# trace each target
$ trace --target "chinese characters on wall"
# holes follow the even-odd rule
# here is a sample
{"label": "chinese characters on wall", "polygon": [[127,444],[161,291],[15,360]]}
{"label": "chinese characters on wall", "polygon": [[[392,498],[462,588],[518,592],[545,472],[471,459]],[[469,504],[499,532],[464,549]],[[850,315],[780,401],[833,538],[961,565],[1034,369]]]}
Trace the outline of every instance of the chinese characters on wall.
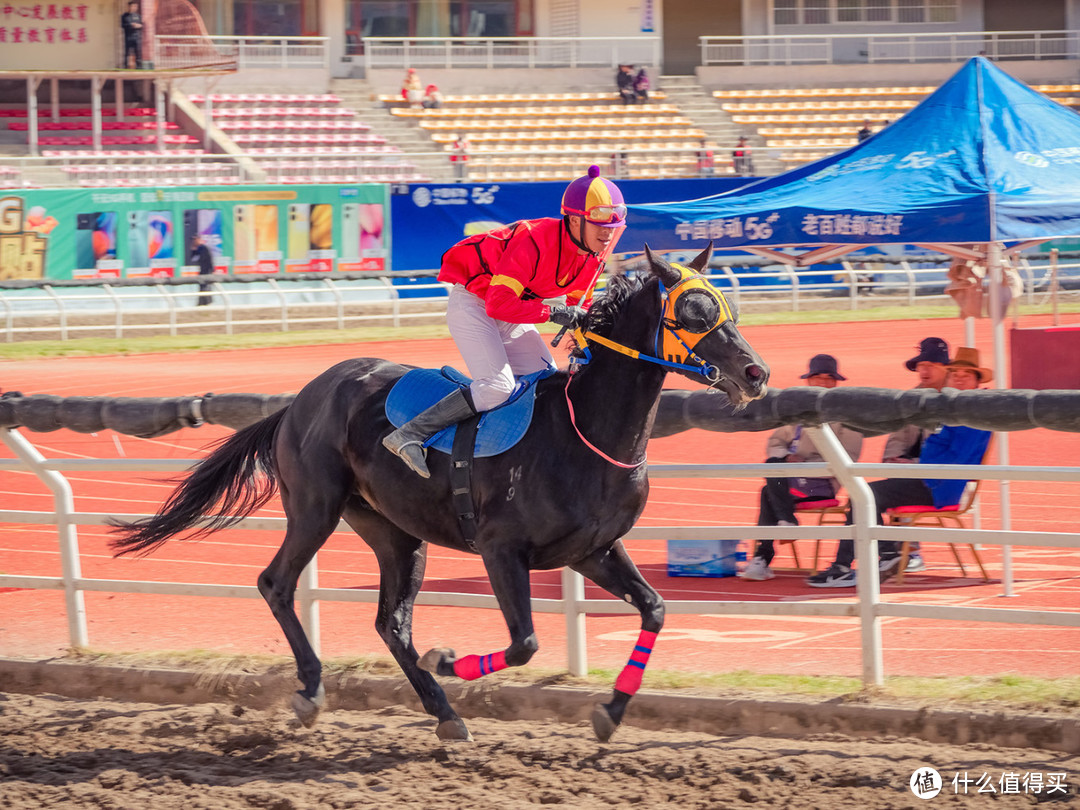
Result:
{"label": "chinese characters on wall", "polygon": [[6,3],[0,5],[0,43],[11,44],[84,44],[88,42],[87,25],[88,6],[84,4],[35,4],[17,5]]}

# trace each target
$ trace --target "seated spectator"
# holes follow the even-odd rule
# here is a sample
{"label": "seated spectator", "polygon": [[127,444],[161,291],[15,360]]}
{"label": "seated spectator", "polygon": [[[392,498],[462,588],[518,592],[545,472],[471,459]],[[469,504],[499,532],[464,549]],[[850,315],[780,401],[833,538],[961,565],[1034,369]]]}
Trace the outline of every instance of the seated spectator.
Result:
{"label": "seated spectator", "polygon": [[[968,481],[959,479],[884,479],[869,483],[880,524],[885,510],[900,506],[921,505],[941,508],[958,504]],[[943,425],[929,435],[922,444],[917,464],[981,464],[991,437],[991,432],[963,426]],[[806,581],[813,587],[826,588],[851,587],[856,584],[856,572],[850,568],[855,554],[852,540],[840,540],[836,559],[829,568],[812,576]],[[966,385],[992,379],[991,370],[980,367],[977,350],[965,348],[950,365],[956,370],[949,375],[949,384]],[[895,574],[899,566],[900,554],[896,543],[879,543],[879,575],[882,581]],[[850,507],[847,518],[848,526],[853,522]]]}
{"label": "seated spectator", "polygon": [[[834,478],[768,478],[760,493],[758,526],[797,526],[795,507],[800,502],[827,500],[836,497],[839,486]],[[767,463],[788,463],[821,462],[823,458],[801,425],[786,425],[772,432],[767,444]],[[808,385],[831,389],[847,378],[839,373],[836,358],[827,354],[819,354],[810,359],[808,372],[800,376]],[[774,540],[760,540],[754,556],[740,575],[744,580],[758,581],[772,579],[775,575],[769,567],[774,556]],[[857,461],[862,448],[863,434],[837,423],[829,424],[853,462]]]}
{"label": "seated spectator", "polygon": [[993,378],[992,369],[979,366],[979,354],[977,349],[969,347],[958,347],[956,356],[947,366],[948,376],[945,385],[958,390],[973,390],[978,388],[983,384],[991,382]]}
{"label": "seated spectator", "polygon": [[636,94],[634,88],[634,76],[631,65],[620,65],[616,75],[616,81],[618,90],[621,98],[624,105],[636,103]]}
{"label": "seated spectator", "polygon": [[408,68],[402,87],[402,96],[409,104],[410,108],[421,108],[424,96],[423,87],[419,76],[414,68]]}
{"label": "seated spectator", "polygon": [[870,127],[870,123],[868,120],[864,120],[862,128],[857,133],[857,138],[858,142],[863,142],[872,136],[873,132]]}
{"label": "seated spectator", "polygon": [[643,66],[636,75],[633,85],[636,101],[643,103],[648,102],[648,93],[650,86],[650,80]]}
{"label": "seated spectator", "polygon": [[443,103],[443,96],[435,84],[429,84],[425,89],[424,97],[421,105],[426,109],[437,109],[441,107]]}
{"label": "seated spectator", "polygon": [[738,175],[743,176],[752,176],[754,172],[752,161],[752,151],[750,146],[748,145],[746,136],[740,136],[736,146],[732,152],[734,172]]}

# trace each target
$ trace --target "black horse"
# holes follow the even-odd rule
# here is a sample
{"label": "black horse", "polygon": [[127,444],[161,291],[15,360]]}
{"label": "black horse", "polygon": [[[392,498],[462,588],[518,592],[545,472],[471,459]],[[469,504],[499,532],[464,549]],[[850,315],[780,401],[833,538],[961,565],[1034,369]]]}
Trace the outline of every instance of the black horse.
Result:
{"label": "black horse", "polygon": [[[644,456],[665,376],[670,367],[724,392],[736,407],[764,394],[769,370],[736,329],[736,320],[723,295],[697,274],[711,255],[711,246],[686,267],[670,264],[646,250],[650,271],[645,281],[614,278],[591,309],[576,355],[579,371],[555,374],[538,383],[533,421],[521,442],[501,455],[476,460],[472,474],[477,533],[472,547],[465,542],[451,499],[448,455],[430,453],[431,479],[421,479],[381,444],[392,428],[383,409],[389,390],[409,368],[379,359],[354,359],[337,364],[306,385],[288,407],[234,434],[194,467],[155,516],[119,526],[111,547],[119,554],[151,551],[177,533],[194,529],[190,537],[207,535],[253,513],[279,489],[288,524],[283,544],[257,583],[293,650],[303,688],[293,696],[293,708],[305,726],[313,724],[324,702],[321,667],[293,607],[299,575],[343,518],[375,552],[381,573],[376,629],[430,714],[438,719],[437,735],[444,739],[471,739],[468,731],[432,674],[470,679],[504,667],[525,665],[538,648],[530,608],[530,570],[569,566],[641,612],[642,635],[609,703],[597,706],[592,721],[598,737],[606,741],[620,724],[664,619],[663,600],[636,569],[620,540],[644,510],[649,486]],[[512,638],[506,650],[489,655],[456,657],[452,649],[431,650],[420,659],[411,639],[413,608],[426,566],[426,542],[480,554]]]}

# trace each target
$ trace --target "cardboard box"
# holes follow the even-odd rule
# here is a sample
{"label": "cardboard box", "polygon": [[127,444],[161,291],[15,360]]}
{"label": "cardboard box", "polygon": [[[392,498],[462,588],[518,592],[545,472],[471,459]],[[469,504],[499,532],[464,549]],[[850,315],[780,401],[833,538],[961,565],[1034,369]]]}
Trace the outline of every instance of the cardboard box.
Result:
{"label": "cardboard box", "polygon": [[746,559],[746,553],[738,549],[741,541],[733,539],[713,539],[711,540],[668,540],[668,551],[667,574],[672,577],[710,577],[715,578],[736,576],[736,563]]}

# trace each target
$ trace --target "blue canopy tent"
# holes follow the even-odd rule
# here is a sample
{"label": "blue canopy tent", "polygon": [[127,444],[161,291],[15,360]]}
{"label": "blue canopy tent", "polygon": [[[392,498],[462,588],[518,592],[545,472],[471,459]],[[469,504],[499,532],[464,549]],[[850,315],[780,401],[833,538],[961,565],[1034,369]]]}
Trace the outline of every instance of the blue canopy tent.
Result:
{"label": "blue canopy tent", "polygon": [[[912,111],[860,144],[794,170],[727,193],[691,201],[631,206],[630,226],[621,243],[622,250],[646,242],[658,249],[697,249],[712,241],[719,249],[740,249],[798,267],[823,262],[873,244],[912,244],[986,264],[990,281],[990,308],[993,319],[995,385],[1005,387],[1005,345],[1002,315],[1002,256],[1055,238],[1080,235],[1080,115],[1019,82],[984,58],[976,56]],[[1002,529],[1010,526],[1008,481],[1001,481]],[[1011,554],[1004,548],[1006,595],[1012,592]],[[999,435],[999,463],[1008,465],[1007,433]]]}
{"label": "blue canopy tent", "polygon": [[[696,200],[631,206],[630,225],[620,247],[632,249],[645,242],[659,249],[703,247],[711,239],[719,249],[742,249],[802,266],[870,244],[921,244],[941,250],[943,245],[1040,242],[1050,238],[1080,234],[1080,116],[1016,80],[984,58],[976,57],[909,113],[860,144],[778,176],[741,187],[735,191]],[[804,247],[809,252],[797,257],[778,254],[777,247]],[[950,249],[944,252],[965,256],[968,252]]]}

